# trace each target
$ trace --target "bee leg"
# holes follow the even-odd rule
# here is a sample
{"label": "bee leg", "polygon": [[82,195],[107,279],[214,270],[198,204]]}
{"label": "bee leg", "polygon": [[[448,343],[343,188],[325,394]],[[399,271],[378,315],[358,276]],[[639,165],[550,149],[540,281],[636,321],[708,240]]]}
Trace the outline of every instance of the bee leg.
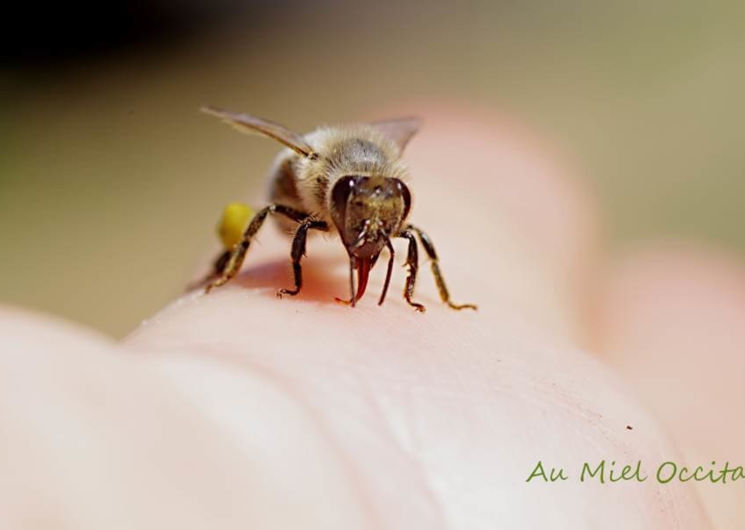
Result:
{"label": "bee leg", "polygon": [[280,289],[277,293],[278,298],[284,295],[297,295],[302,287],[302,270],[300,262],[302,257],[306,255],[306,242],[307,234],[310,229],[328,230],[328,225],[324,222],[306,218],[297,228],[292,244],[291,254],[294,277],[294,289]]}
{"label": "bee leg", "polygon": [[390,239],[387,239],[386,244],[389,251],[389,257],[384,285],[377,305],[382,305],[385,299],[390,282],[393,266],[395,256],[395,252]]}
{"label": "bee leg", "polygon": [[335,301],[343,305],[354,307],[356,303],[356,291],[355,287],[354,276],[356,268],[356,261],[354,257],[350,256],[349,265],[350,265],[349,272],[350,299],[346,300],[338,297],[334,297]]}
{"label": "bee leg", "polygon": [[210,276],[213,277],[218,277],[223,274],[224,270],[225,270],[230,259],[231,254],[231,250],[226,250],[218,256],[214,262],[213,267],[213,271]]}
{"label": "bee leg", "polygon": [[185,290],[189,291],[205,284],[221,276],[223,271],[227,265],[231,254],[231,250],[226,250],[219,254],[213,263],[213,270],[200,279],[187,284]]}
{"label": "bee leg", "polygon": [[408,270],[404,292],[404,297],[408,304],[414,308],[417,312],[425,312],[425,307],[421,304],[417,303],[412,300],[418,269],[418,247],[414,234],[407,228],[397,236],[408,240],[408,250],[405,264]]}
{"label": "bee leg", "polygon": [[222,286],[233,278],[239,270],[243,262],[252,239],[259,230],[263,224],[268,215],[278,213],[286,216],[296,221],[300,222],[306,219],[308,215],[297,210],[281,205],[271,205],[262,209],[254,216],[246,229],[240,242],[233,247],[227,260],[221,256],[216,263],[216,267],[225,261],[224,266],[220,272],[220,276],[206,287],[205,292],[209,293],[212,288]]}
{"label": "bee leg", "polygon": [[451,301],[449,292],[446,285],[438,264],[438,257],[431,240],[427,234],[420,229],[412,225],[408,225],[406,231],[414,231],[418,236],[431,262],[431,270],[437,286],[441,300],[450,307],[457,310],[466,309],[471,309],[476,310],[477,306],[473,304],[456,304]]}

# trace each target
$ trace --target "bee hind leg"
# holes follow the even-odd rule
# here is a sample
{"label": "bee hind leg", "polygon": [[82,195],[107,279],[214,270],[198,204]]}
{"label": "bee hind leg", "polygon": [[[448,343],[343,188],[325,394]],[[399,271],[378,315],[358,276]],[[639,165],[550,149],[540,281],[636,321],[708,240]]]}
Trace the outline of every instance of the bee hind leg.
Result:
{"label": "bee hind leg", "polygon": [[477,306],[473,304],[457,304],[452,301],[443,276],[440,270],[438,257],[432,242],[428,235],[420,229],[412,225],[408,225],[404,231],[414,231],[418,236],[430,260],[432,273],[434,277],[439,293],[441,300],[451,308],[456,310],[467,309],[477,310]]}
{"label": "bee hind leg", "polygon": [[298,226],[293,239],[291,252],[294,280],[294,289],[280,289],[277,293],[278,298],[284,295],[297,295],[300,291],[302,287],[302,274],[301,261],[302,257],[306,255],[306,240],[308,231],[314,229],[326,231],[328,227],[327,223],[322,221],[307,218]]}
{"label": "bee hind leg", "polygon": [[253,238],[260,229],[269,214],[281,214],[300,223],[308,217],[308,215],[297,210],[281,205],[270,205],[259,211],[251,220],[244,232],[242,238],[229,252],[229,256],[226,258],[227,251],[219,257],[215,264],[216,272],[219,266],[221,269],[217,278],[206,286],[205,292],[209,293],[211,289],[221,286],[231,280],[238,272],[245,258],[246,253]]}
{"label": "bee hind leg", "polygon": [[231,254],[231,250],[225,250],[219,254],[213,263],[213,269],[205,276],[188,284],[185,289],[187,291],[203,286],[208,283],[221,276],[229,260]]}

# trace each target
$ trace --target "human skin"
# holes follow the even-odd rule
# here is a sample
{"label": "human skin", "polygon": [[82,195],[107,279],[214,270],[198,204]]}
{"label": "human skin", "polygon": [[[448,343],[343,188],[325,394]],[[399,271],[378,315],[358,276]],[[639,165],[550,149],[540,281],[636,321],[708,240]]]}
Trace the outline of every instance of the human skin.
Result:
{"label": "human skin", "polygon": [[[741,421],[745,392],[743,381],[745,364],[745,271],[734,256],[700,245],[668,242],[664,244],[645,245],[630,252],[609,271],[604,286],[596,323],[599,334],[598,349],[607,363],[628,379],[633,390],[647,403],[651,405],[679,446],[686,461],[707,465],[712,461],[742,465],[745,430]],[[745,493],[739,483],[726,485],[701,482],[697,485],[714,527],[720,530],[736,530],[742,528],[745,521]]]}
{"label": "human skin", "polygon": [[[582,462],[643,462],[651,476],[657,463],[682,457],[630,387],[591,353],[577,347],[591,338],[604,345],[592,323],[613,313],[616,302],[609,296],[595,315],[592,290],[605,279],[597,276],[599,255],[592,203],[552,154],[499,117],[458,110],[425,108],[426,126],[407,149],[414,200],[412,221],[430,233],[455,302],[477,302],[478,312],[449,310],[439,302],[423,251],[415,299],[428,307],[423,315],[410,310],[401,297],[405,272],[397,265],[385,305],[376,306],[384,267],[374,269],[366,297],[353,309],[333,302],[348,291],[344,249],[334,237],[310,239],[304,267],[306,285],[299,296],[277,299],[275,290],[289,285],[288,241],[267,226],[249,253],[241,276],[209,294],[190,292],[149,319],[120,343],[68,323],[7,308],[0,313],[3,345],[0,384],[0,526],[11,528],[398,528],[707,529],[709,524],[693,484],[628,481],[611,484],[578,481]],[[548,467],[564,467],[570,480],[553,483],[526,480],[539,459]],[[399,266],[406,246],[397,243]]]}

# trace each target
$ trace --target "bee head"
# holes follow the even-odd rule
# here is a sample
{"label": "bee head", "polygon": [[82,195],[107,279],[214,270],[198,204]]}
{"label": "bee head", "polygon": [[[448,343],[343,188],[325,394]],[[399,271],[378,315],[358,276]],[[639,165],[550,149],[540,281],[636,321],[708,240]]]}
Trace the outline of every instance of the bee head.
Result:
{"label": "bee head", "polygon": [[397,234],[408,214],[411,203],[410,191],[401,180],[395,178],[368,176],[345,176],[337,181],[331,191],[330,209],[332,218],[341,236],[343,242],[358,273],[359,280],[357,298],[363,296],[370,268],[374,265],[383,247],[387,246],[391,237]]}

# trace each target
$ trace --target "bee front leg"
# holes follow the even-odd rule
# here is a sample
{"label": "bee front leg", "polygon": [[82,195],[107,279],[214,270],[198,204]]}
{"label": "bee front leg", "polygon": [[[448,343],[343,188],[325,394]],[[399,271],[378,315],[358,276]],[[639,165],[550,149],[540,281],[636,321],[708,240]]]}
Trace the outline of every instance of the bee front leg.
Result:
{"label": "bee front leg", "polygon": [[288,295],[297,295],[300,291],[302,287],[302,270],[300,261],[306,253],[306,242],[307,234],[310,229],[324,230],[328,230],[328,226],[326,222],[310,219],[306,219],[298,226],[293,240],[291,254],[293,269],[295,289],[281,289],[277,292],[277,296]]}
{"label": "bee front leg", "polygon": [[420,229],[412,225],[408,225],[405,231],[413,231],[418,235],[427,254],[431,262],[431,270],[437,286],[441,300],[450,307],[457,310],[466,309],[471,309],[476,310],[477,306],[473,304],[456,304],[451,301],[450,295],[439,267],[437,255],[431,240],[427,234]]}
{"label": "bee front leg", "polygon": [[349,262],[349,277],[350,297],[348,301],[338,297],[334,297],[335,301],[343,305],[354,307],[356,303],[356,293],[355,286],[354,277],[356,266],[356,259],[350,255]]}
{"label": "bee front leg", "polygon": [[231,280],[238,272],[244,260],[247,251],[253,238],[262,226],[268,215],[278,213],[286,216],[296,221],[301,222],[309,216],[304,213],[282,205],[270,205],[259,211],[252,219],[244,232],[241,240],[232,249],[229,256],[226,260],[224,253],[216,263],[216,269],[221,267],[220,276],[206,287],[205,292],[209,293],[212,288],[221,286]]}
{"label": "bee front leg", "polygon": [[408,249],[406,261],[406,266],[408,270],[404,292],[404,297],[408,304],[413,307],[417,312],[425,312],[425,307],[421,304],[414,302],[412,298],[414,291],[418,269],[418,248],[416,239],[413,233],[407,228],[397,236],[408,240]]}

